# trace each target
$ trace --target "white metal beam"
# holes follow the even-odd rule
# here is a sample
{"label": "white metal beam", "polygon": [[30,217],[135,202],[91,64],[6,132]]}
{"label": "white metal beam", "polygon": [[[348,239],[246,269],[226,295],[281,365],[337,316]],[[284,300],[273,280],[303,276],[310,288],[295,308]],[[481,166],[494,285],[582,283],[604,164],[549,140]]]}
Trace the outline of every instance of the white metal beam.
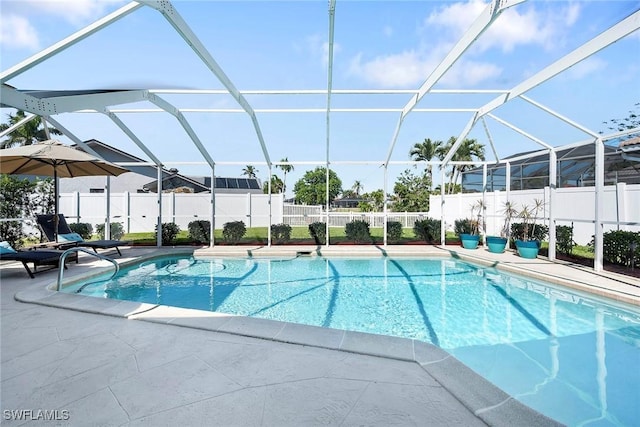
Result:
{"label": "white metal beam", "polygon": [[403,109],[391,141],[387,156],[387,162],[389,161],[392,154],[404,119],[420,101],[423,97],[442,77],[458,60],[478,38],[501,14],[505,9],[519,3],[525,0],[506,1],[500,0],[493,0],[483,11],[446,56],[436,67],[421,86],[415,96],[410,99]]}
{"label": "white metal beam", "polygon": [[131,2],[114,12],[86,27],[66,38],[48,48],[12,67],[0,74],[0,83],[3,83],[18,75],[69,47],[84,39],[94,33],[109,25],[141,7],[137,2]]}
{"label": "white metal beam", "polygon": [[548,149],[553,149],[552,146],[537,138],[525,131],[494,115],[489,112],[487,115],[505,126],[526,137],[527,138]]}
{"label": "white metal beam", "polygon": [[200,58],[203,62],[214,74],[218,79],[227,89],[231,95],[246,112],[250,116],[266,161],[270,164],[271,160],[255,113],[246,99],[237,89],[210,53],[169,1],[145,0],[137,0],[157,10],[165,17],[178,33]]}
{"label": "white metal beam", "polygon": [[49,116],[45,116],[46,120],[50,123],[57,129],[79,146],[83,148],[84,151],[98,158],[103,159],[103,157],[94,150],[82,140],[56,120]]}
{"label": "white metal beam", "polygon": [[211,168],[214,168],[215,163],[195,132],[187,121],[177,108],[165,100],[154,94],[148,94],[148,100],[175,117],[189,136]]}
{"label": "white metal beam", "polygon": [[0,91],[0,95],[3,104],[33,113],[40,116],[48,116],[68,112],[74,112],[80,110],[93,109],[97,111],[102,111],[107,106],[138,102],[146,99],[145,91],[139,90],[111,91],[99,93],[38,98],[26,93],[21,92],[6,84],[2,84]]}
{"label": "white metal beam", "polygon": [[495,147],[492,136],[487,125],[486,121],[483,116],[482,119],[482,123],[486,134],[490,144],[492,150],[496,161],[500,162],[500,158]]}
{"label": "white metal beam", "polygon": [[[334,46],[334,29],[335,7],[335,0],[330,0],[328,10],[329,20],[328,49],[329,47],[328,58],[327,83],[326,127],[326,163],[325,167],[326,171],[325,193],[326,203],[325,209],[328,215],[330,203],[329,197],[330,177],[329,165],[330,161],[330,125],[331,105],[332,83],[332,77]],[[326,244],[329,245],[329,222],[327,216],[326,227]]]}
{"label": "white metal beam", "polygon": [[0,133],[0,138],[2,138],[11,133],[15,130],[19,128],[26,123],[38,116],[34,114],[28,114],[22,119],[16,123]]}
{"label": "white metal beam", "polygon": [[131,129],[124,124],[113,112],[106,110],[103,112],[129,137],[158,167],[162,167],[162,163],[135,134]]}
{"label": "white metal beam", "polygon": [[599,51],[640,28],[640,10],[627,17],[613,26],[555,62],[516,86],[506,94],[498,97],[488,103],[479,110],[480,115],[484,115],[492,111],[508,101],[525,93],[531,89],[541,84]]}
{"label": "white metal beam", "polygon": [[570,125],[595,138],[597,138],[600,136],[598,133],[591,130],[586,127],[581,125],[574,121],[556,112],[542,104],[533,100],[525,95],[520,95],[520,98],[526,101],[548,113]]}

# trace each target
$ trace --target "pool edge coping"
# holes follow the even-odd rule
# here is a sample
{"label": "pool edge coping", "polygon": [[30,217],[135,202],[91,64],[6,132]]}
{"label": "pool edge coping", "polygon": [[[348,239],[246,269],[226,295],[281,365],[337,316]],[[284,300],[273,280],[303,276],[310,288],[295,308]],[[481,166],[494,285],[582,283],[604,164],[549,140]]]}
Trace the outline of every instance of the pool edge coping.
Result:
{"label": "pool edge coping", "polygon": [[[119,300],[104,299],[55,291],[56,283],[48,283],[44,286],[17,292],[13,297],[17,301],[99,315],[103,315],[147,322],[266,340],[284,344],[297,345],[416,363],[451,395],[478,418],[489,425],[513,425],[514,419],[526,426],[562,425],[511,396],[441,348],[419,340],[313,326],[267,319],[263,319],[161,305]],[[121,267],[154,258],[195,253],[193,248],[174,248],[170,251],[161,249],[145,255],[119,262]],[[109,266],[69,278],[63,282],[68,285],[105,273]],[[431,247],[437,250],[424,253],[393,256],[437,256],[445,258],[453,257],[447,248]],[[479,263],[474,257],[468,257],[469,261]],[[390,256],[385,253],[378,253],[383,256]],[[360,254],[367,257],[372,254]],[[269,255],[264,258],[278,255]]]}

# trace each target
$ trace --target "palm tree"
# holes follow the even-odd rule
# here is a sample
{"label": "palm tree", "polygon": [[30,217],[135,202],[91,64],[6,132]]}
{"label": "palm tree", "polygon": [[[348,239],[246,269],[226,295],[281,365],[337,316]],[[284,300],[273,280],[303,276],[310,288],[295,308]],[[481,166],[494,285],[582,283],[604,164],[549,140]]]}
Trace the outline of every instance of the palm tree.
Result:
{"label": "palm tree", "polygon": [[246,175],[249,178],[256,178],[256,174],[259,172],[255,167],[251,165],[247,165],[242,171],[243,172],[242,175]]}
{"label": "palm tree", "polygon": [[[279,168],[283,171],[284,175],[283,181],[283,192],[286,191],[286,179],[287,173],[293,172],[294,168],[292,165],[288,164],[282,164],[277,166]],[[288,162],[288,158],[286,157],[282,159],[281,158],[281,162]]]}
{"label": "palm tree", "polygon": [[[274,174],[271,178],[271,194],[276,194],[285,192],[284,191],[284,184],[282,180],[276,175]],[[268,194],[269,187],[268,189],[269,182],[265,182],[264,181],[263,186],[263,192],[264,194]]]}
{"label": "palm tree", "polygon": [[[415,161],[431,161],[433,158],[438,156],[439,150],[442,145],[442,141],[433,141],[429,138],[425,138],[423,142],[414,144],[413,148],[411,149],[409,154],[411,159]],[[433,183],[432,169],[432,165],[428,164],[426,170],[431,180],[430,191]]]}
{"label": "palm tree", "polygon": [[[49,139],[45,131],[41,117],[35,117],[10,133],[5,140],[0,142],[0,148],[7,148],[18,145],[31,145],[36,142]],[[17,110],[15,115],[11,114],[8,115],[9,122],[0,125],[0,131],[4,131],[22,120],[27,116],[24,110]],[[48,127],[50,134],[58,135],[62,135],[62,132],[52,127]]]}
{"label": "palm tree", "polygon": [[355,197],[359,197],[360,196],[360,192],[362,191],[364,187],[360,181],[358,180],[356,180],[353,185],[352,188],[353,192],[355,195]]}
{"label": "palm tree", "polygon": [[[485,160],[484,145],[473,139],[464,139],[452,157],[450,161],[474,161],[478,160],[483,161]],[[461,175],[461,173],[473,167],[472,165],[452,165],[451,170],[446,174],[450,179],[448,193],[452,193],[454,187]],[[440,159],[443,160],[452,147],[456,140],[456,137],[451,137],[445,145],[438,147],[437,154]]]}

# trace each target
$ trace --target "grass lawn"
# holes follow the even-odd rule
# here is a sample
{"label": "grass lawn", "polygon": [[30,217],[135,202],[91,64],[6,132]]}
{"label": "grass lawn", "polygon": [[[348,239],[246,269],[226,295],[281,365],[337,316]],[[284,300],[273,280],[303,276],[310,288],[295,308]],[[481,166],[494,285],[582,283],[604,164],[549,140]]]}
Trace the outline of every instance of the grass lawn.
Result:
{"label": "grass lawn", "polygon": [[[241,239],[240,244],[267,244],[267,235],[268,231],[267,227],[253,227],[247,229],[245,236]],[[315,244],[306,226],[299,226],[297,227],[292,227],[289,244]],[[130,241],[137,245],[155,245],[156,241],[155,232],[145,232],[143,233],[133,233],[125,234],[122,239]],[[346,238],[344,228],[330,228],[330,241],[332,244],[346,242]],[[403,229],[402,237],[398,244],[416,243],[421,241],[416,238],[412,228]],[[187,245],[192,244],[187,229],[179,232],[175,242],[176,245]],[[383,228],[371,228],[370,231],[374,244],[383,244]],[[222,230],[215,230],[214,237],[215,241],[220,243],[224,242],[222,234]],[[448,232],[446,236],[447,241],[457,241],[455,234]]]}

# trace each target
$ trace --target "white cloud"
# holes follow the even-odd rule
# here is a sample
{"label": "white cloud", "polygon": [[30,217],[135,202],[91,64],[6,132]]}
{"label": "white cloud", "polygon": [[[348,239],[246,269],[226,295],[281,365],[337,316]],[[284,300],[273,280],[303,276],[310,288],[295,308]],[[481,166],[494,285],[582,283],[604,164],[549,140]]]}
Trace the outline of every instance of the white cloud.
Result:
{"label": "white cloud", "polygon": [[598,71],[605,69],[608,65],[606,61],[603,60],[596,57],[589,57],[567,70],[566,76],[569,78],[579,80],[586,76]]}
{"label": "white cloud", "polygon": [[[394,88],[414,87],[424,82],[429,74],[434,70],[439,61],[434,55],[427,56],[416,51],[406,51],[401,53],[377,57],[370,61],[363,61],[361,53],[352,59],[349,69],[349,73],[367,82],[376,86]],[[489,78],[495,78],[501,74],[502,69],[492,64],[478,61],[467,61],[461,60],[445,75],[441,81],[444,85],[461,87],[478,84],[480,82]]]}
{"label": "white cloud", "polygon": [[[329,44],[326,40],[325,37],[318,34],[317,34],[306,37],[303,44],[295,42],[293,44],[293,48],[297,53],[304,52],[309,53],[315,61],[321,62],[324,67],[328,66],[329,50]],[[339,43],[334,42],[333,49],[334,58],[341,51],[341,47]]]}
{"label": "white cloud", "polygon": [[[482,51],[492,48],[498,48],[505,52],[511,52],[517,45],[536,44],[549,48],[558,43],[558,37],[576,22],[580,14],[580,5],[573,3],[568,3],[564,8],[554,7],[550,9],[537,9],[533,7],[524,7],[517,5],[505,10],[487,30],[481,35],[476,44],[476,48]],[[444,7],[429,15],[425,20],[425,27],[439,27],[452,37],[459,38],[482,12],[488,3],[479,0],[470,0],[465,3],[455,3]]]}
{"label": "white cloud", "polygon": [[2,20],[0,20],[0,45],[8,49],[24,49],[37,50],[40,44],[38,35],[36,29],[30,24],[28,20],[22,17],[13,15],[7,15],[3,14]]}
{"label": "white cloud", "polygon": [[43,0],[22,0],[18,1],[2,1],[2,19],[0,23],[0,42],[4,48],[37,50],[41,48],[40,33],[34,19],[43,18],[51,18],[68,23],[75,27],[79,28],[104,15],[107,10],[111,10],[118,3],[126,3],[122,0],[69,0],[65,1]]}

